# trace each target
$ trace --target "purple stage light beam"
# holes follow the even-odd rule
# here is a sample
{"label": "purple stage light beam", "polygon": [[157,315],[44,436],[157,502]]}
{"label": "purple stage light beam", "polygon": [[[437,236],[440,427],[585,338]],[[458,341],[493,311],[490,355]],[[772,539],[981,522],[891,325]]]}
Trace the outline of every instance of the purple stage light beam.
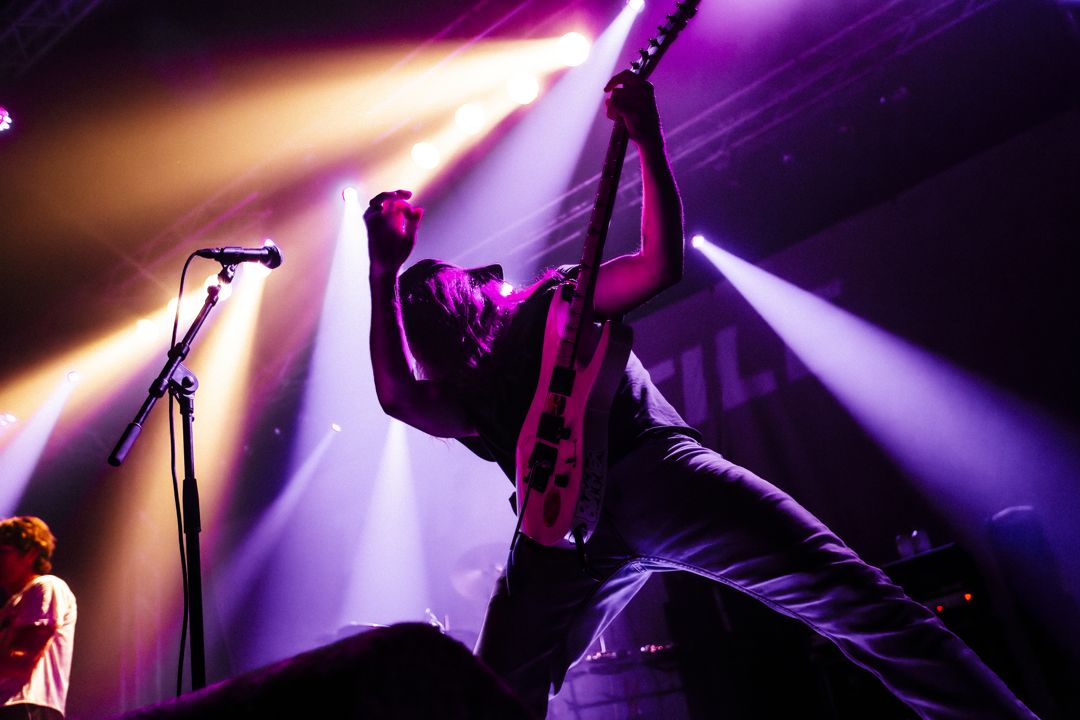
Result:
{"label": "purple stage light beam", "polygon": [[32,477],[48,441],[68,399],[77,385],[67,374],[59,383],[33,416],[24,424],[12,428],[15,432],[0,452],[0,516],[7,517],[15,512]]}
{"label": "purple stage light beam", "polygon": [[1080,497],[1076,484],[1080,474],[1080,454],[1076,430],[1026,402],[962,370],[741,259],[704,240],[696,246],[713,263],[794,352],[846,408],[966,536],[971,547],[985,544],[987,520],[1006,507],[1025,505],[1038,508],[1069,585],[1080,588],[1080,561],[1073,550],[1079,538],[1075,518],[1080,516]]}

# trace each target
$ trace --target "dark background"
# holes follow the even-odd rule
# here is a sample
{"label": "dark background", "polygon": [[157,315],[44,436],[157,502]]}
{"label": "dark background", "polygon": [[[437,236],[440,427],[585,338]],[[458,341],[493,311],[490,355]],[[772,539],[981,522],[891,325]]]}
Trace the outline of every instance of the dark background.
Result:
{"label": "dark background", "polygon": [[[706,230],[729,250],[807,288],[842,279],[842,307],[1049,413],[1074,429],[1080,404],[1076,380],[1078,334],[1074,247],[1080,228],[1080,115],[1077,110],[1080,51],[1076,4],[1033,0],[965,2],[776,2],[763,22],[738,22],[740,3],[703,0],[706,5],[654,77],[691,231]],[[512,38],[557,36],[566,17],[603,29],[620,5],[607,2],[356,3],[146,2],[118,1],[64,7],[89,10],[81,22],[53,21],[52,44],[26,54],[34,24],[29,2],[10,3],[0,16],[0,103],[17,118],[13,130],[0,136],[0,283],[8,308],[0,316],[0,380],[5,381],[148,306],[173,286],[183,256],[197,246],[243,243],[216,234],[238,202],[255,194],[249,216],[265,217],[308,198],[320,178],[318,166],[293,186],[279,187],[256,172],[138,213],[97,212],[119,180],[80,169],[78,186],[49,149],[56,141],[110,131],[94,124],[102,105],[112,112],[143,91],[172,98],[177,112],[217,100],[229,68],[240,59],[394,42],[406,47],[435,37],[462,44],[506,16],[493,35]],[[1068,717],[1078,709],[1065,677],[1076,657],[1060,641],[1074,625],[1025,611],[1019,570],[990,547],[965,548],[945,511],[927,498],[813,377],[804,377],[731,410],[720,411],[718,378],[705,376],[700,390],[686,390],[681,376],[660,385],[679,408],[700,391],[710,412],[698,422],[709,443],[793,493],[872,563],[897,562],[895,537],[918,526],[944,551],[898,566],[905,582],[941,578],[909,592],[925,601],[962,586],[994,599],[944,616],[1045,717]],[[714,716],[722,706],[730,717],[906,717],[873,681],[856,673],[802,630],[729,593],[688,577],[655,582],[608,633],[617,659],[580,667],[555,710],[561,717]],[[719,327],[737,327],[741,368],[748,374],[782,365],[782,343],[700,257],[690,256],[685,281],[639,312],[639,353],[650,367],[692,347],[706,347]],[[54,450],[28,490],[22,511],[47,514],[65,544],[65,572],[77,589],[93,586],[87,549],[96,532],[93,515],[120,489],[99,490],[101,452],[113,439],[112,425],[87,429],[71,450]],[[518,239],[503,261],[525,275],[541,265],[572,261],[607,130],[598,118],[575,178],[581,185],[544,236]],[[310,358],[304,346],[262,371],[286,379],[262,397],[260,431],[287,424],[297,411]],[[281,487],[274,473],[285,452],[253,431],[239,491],[255,515]],[[484,145],[444,172],[426,195],[430,214],[453,212],[455,182],[484,157]],[[74,689],[72,717],[98,717],[125,708],[132,695]],[[638,207],[633,193],[624,193],[612,227],[611,253],[634,242]],[[243,666],[212,646],[211,680],[228,676]],[[627,43],[637,45],[667,10],[653,3]],[[85,606],[86,637],[115,620],[109,610]],[[188,156],[132,157],[133,164],[201,162],[198,146]],[[275,304],[310,320],[280,288]],[[652,657],[638,654],[643,644],[672,645]],[[253,518],[243,517],[228,531],[240,536]],[[117,420],[129,413],[129,402],[109,411]],[[167,697],[170,670],[158,684]],[[1050,547],[1050,558],[1074,548]],[[446,251],[468,255],[468,244]]]}

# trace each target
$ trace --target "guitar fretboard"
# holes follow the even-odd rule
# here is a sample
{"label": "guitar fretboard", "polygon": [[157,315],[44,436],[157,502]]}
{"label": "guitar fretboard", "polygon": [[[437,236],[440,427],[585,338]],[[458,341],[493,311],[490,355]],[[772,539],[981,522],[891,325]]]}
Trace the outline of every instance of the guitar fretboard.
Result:
{"label": "guitar fretboard", "polygon": [[[629,138],[625,125],[620,121],[615,121],[602,169],[600,182],[586,234],[577,281],[557,353],[556,365],[568,374],[572,372],[582,337],[582,331],[591,322],[597,275],[615,203],[617,191]],[[699,0],[688,0],[677,4],[676,13],[668,16],[666,23],[658,28],[658,34],[650,40],[647,47],[639,51],[639,58],[631,64],[631,70],[643,78],[647,78],[687,21],[696,11]]]}

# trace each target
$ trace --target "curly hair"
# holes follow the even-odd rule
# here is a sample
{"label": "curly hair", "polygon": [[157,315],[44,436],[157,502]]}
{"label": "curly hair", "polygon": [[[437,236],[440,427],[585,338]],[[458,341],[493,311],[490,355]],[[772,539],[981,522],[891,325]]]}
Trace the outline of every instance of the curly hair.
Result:
{"label": "curly hair", "polygon": [[46,523],[36,516],[18,516],[0,520],[0,544],[16,548],[21,554],[34,549],[38,554],[34,564],[34,571],[39,574],[45,574],[51,571],[52,567],[51,559],[56,545],[56,540]]}

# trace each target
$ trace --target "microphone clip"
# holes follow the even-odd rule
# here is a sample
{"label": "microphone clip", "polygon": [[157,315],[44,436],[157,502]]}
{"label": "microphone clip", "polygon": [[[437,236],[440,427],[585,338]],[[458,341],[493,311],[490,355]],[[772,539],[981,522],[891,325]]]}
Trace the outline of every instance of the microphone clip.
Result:
{"label": "microphone clip", "polygon": [[217,275],[218,280],[221,285],[230,285],[235,276],[237,267],[236,264],[223,264],[221,270]]}

